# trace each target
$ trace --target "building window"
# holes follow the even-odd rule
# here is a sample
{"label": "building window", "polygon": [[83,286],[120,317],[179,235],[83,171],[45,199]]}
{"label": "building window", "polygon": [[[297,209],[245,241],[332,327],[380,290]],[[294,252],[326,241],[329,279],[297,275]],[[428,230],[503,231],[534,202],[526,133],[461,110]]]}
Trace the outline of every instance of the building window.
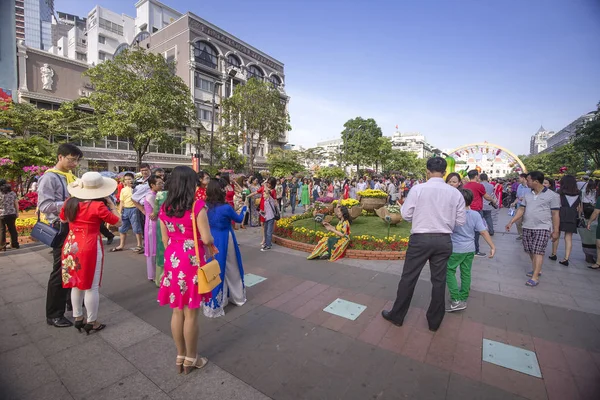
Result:
{"label": "building window", "polygon": [[143,32],[138,33],[134,39],[132,43],[132,44],[136,43],[138,44],[143,41],[150,37],[150,33],[146,31],[141,31]]}
{"label": "building window", "polygon": [[99,18],[99,24],[100,28],[102,28],[117,34],[121,36],[123,36],[123,26],[112,22],[103,18]]}
{"label": "building window", "polygon": [[217,53],[211,46],[204,42],[194,42],[194,58],[195,62],[199,63],[206,66],[210,68],[216,69],[218,60]]}
{"label": "building window", "polygon": [[99,60],[103,61],[106,60],[106,53],[102,52],[99,52]]}
{"label": "building window", "polygon": [[128,49],[129,46],[125,43],[123,43],[119,45],[115,51],[113,57],[115,57],[125,50]]}
{"label": "building window", "polygon": [[248,79],[252,78],[256,78],[260,80],[263,80],[264,74],[257,66],[253,65],[249,67],[248,68]]}
{"label": "building window", "polygon": [[272,75],[269,79],[270,83],[272,84],[274,88],[278,88],[281,84],[281,82],[280,78],[276,75]]}
{"label": "building window", "polygon": [[84,53],[76,52],[76,58],[77,60],[87,62],[87,55]]}
{"label": "building window", "polygon": [[212,112],[209,110],[208,110],[201,108],[197,108],[197,115],[200,120],[205,121],[211,121],[212,119]]}
{"label": "building window", "polygon": [[98,42],[101,44],[105,44],[106,42],[106,37],[101,35],[99,35],[98,38]]}
{"label": "building window", "polygon": [[195,87],[201,90],[212,93],[214,89],[214,82],[206,79],[202,77],[203,76],[195,72]]}
{"label": "building window", "polygon": [[241,68],[241,62],[239,58],[237,56],[230,54],[227,58],[227,62],[228,66]]}

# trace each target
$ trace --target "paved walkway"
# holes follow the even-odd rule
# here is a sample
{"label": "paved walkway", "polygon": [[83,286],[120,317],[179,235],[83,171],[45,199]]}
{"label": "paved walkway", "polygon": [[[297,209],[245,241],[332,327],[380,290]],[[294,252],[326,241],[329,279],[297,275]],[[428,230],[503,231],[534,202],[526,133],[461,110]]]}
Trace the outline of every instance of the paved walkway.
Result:
{"label": "paved walkway", "polygon": [[[431,285],[426,279],[420,280],[404,327],[393,326],[379,317],[380,310],[391,305],[403,263],[345,261],[338,263],[305,260],[306,255],[276,246],[270,254],[258,251],[259,231],[239,231],[246,272],[268,278],[249,288],[247,305],[228,308],[225,318],[201,321],[200,351],[212,361],[209,367],[185,377],[174,374],[175,349],[170,336],[170,310],[156,306],[156,288],[146,282],[144,257],[128,252],[107,254],[99,317],[109,325],[104,331],[86,337],[73,329],[55,329],[44,324],[45,286],[50,267],[48,250],[37,246],[0,256],[0,270],[4,279],[0,283],[0,392],[5,399],[136,398],[311,399],[600,399],[600,310],[597,292],[600,273],[586,269],[579,246],[575,245],[572,267],[564,270],[546,261],[542,285],[526,289],[524,273],[529,267],[513,235],[495,235],[500,254],[495,260],[478,259],[474,266],[474,287],[467,311],[447,315],[438,333],[428,332],[424,312],[428,304]],[[482,361],[483,338],[535,351],[541,369],[542,379]],[[337,297],[368,306],[354,321],[322,311]]]}

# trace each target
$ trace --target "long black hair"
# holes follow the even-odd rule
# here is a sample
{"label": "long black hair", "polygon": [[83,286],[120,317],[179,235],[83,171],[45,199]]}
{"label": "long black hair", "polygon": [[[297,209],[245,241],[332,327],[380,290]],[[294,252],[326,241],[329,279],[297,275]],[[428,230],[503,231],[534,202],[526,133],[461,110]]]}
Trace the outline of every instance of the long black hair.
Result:
{"label": "long black hair", "polygon": [[223,178],[219,179],[211,179],[207,186],[206,193],[206,202],[209,207],[214,207],[225,203],[225,198],[224,183]]}
{"label": "long black hair", "polygon": [[560,183],[560,187],[559,194],[573,196],[579,195],[579,190],[577,184],[576,178],[572,175],[566,175],[561,178]]}
{"label": "long black hair", "polygon": [[[76,220],[78,214],[79,208],[80,203],[88,200],[82,200],[78,198],[74,197],[69,197],[64,205],[65,212],[65,216],[68,222],[72,222]],[[94,202],[101,202],[108,207],[108,203],[107,203],[106,199],[103,198],[99,199],[90,200],[87,204],[87,208]]]}
{"label": "long black hair", "polygon": [[351,217],[349,213],[348,208],[345,206],[339,206],[340,211],[342,214],[343,221],[344,220],[350,222],[351,222]]}
{"label": "long black hair", "polygon": [[202,182],[205,176],[208,176],[210,179],[210,175],[206,171],[202,170],[197,173],[198,179],[198,187],[202,187]]}
{"label": "long black hair", "polygon": [[191,168],[187,166],[178,166],[174,168],[169,180],[170,182],[167,197],[163,206],[168,217],[182,218],[186,211],[191,210],[193,206],[198,179],[195,171]]}

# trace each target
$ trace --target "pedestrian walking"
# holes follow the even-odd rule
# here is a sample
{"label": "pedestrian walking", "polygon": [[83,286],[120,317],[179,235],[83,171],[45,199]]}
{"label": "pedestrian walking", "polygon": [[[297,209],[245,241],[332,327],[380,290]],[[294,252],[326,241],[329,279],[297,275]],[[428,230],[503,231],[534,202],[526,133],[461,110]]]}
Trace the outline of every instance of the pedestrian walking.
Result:
{"label": "pedestrian walking", "polygon": [[12,249],[19,249],[18,234],[16,227],[16,220],[19,214],[19,205],[16,193],[12,189],[11,185],[2,179],[0,182],[0,251],[6,251],[6,238],[7,230],[10,235],[10,244]]}
{"label": "pedestrian walking", "polygon": [[120,241],[119,246],[113,248],[109,251],[114,252],[122,251],[124,248],[127,236],[127,232],[131,229],[136,237],[136,246],[132,250],[139,254],[144,254],[143,241],[143,227],[140,221],[140,214],[145,218],[144,214],[138,212],[137,204],[132,199],[133,193],[133,187],[134,177],[132,173],[128,173],[124,175],[123,180],[124,187],[121,191],[120,196],[119,211],[122,218],[122,224],[119,229],[120,237]]}
{"label": "pedestrian walking", "polygon": [[[511,187],[514,199],[511,204],[511,208],[515,208],[518,212],[519,207],[521,207],[524,196],[528,191],[527,183],[527,179],[528,175],[524,173],[520,174],[518,182],[513,183]],[[517,227],[518,235],[517,240],[522,240],[522,236],[523,232],[522,227],[523,222],[522,219],[517,222]]]}
{"label": "pedestrian walking", "polygon": [[450,236],[456,226],[463,226],[466,221],[465,202],[461,193],[451,186],[446,184],[443,178],[447,165],[446,160],[438,156],[427,160],[427,173],[429,180],[425,183],[414,186],[408,195],[401,209],[403,219],[412,223],[411,234],[409,241],[403,272],[398,287],[396,300],[391,310],[382,312],[383,318],[397,325],[402,325],[411,302],[415,287],[425,263],[429,262],[431,272],[432,298],[426,315],[430,331],[437,331],[444,317],[445,311],[445,292],[448,260],[452,253],[452,244]]}
{"label": "pedestrian walking", "polygon": [[[490,247],[490,254],[488,258],[493,258],[495,253],[495,247],[485,224],[480,215],[476,212],[470,209],[473,199],[473,193],[468,189],[461,188],[460,191],[465,201],[466,215],[466,223],[461,226],[455,226],[451,236],[452,244],[452,254],[448,260],[447,271],[447,285],[450,293],[451,301],[449,306],[445,312],[452,312],[462,310],[467,308],[467,301],[470,293],[471,271],[475,253],[475,246],[474,242],[475,232],[479,232]],[[456,277],[456,272],[458,268],[460,271],[460,290]]]}
{"label": "pedestrian walking", "polygon": [[[483,206],[484,200],[488,200],[494,204],[494,199],[486,192],[486,188],[480,183],[479,171],[475,170],[468,171],[469,182],[463,185],[464,188],[472,191],[473,195],[473,201],[471,205],[471,210],[476,211],[483,219]],[[479,232],[476,231],[474,240],[475,244],[475,256],[482,257],[486,257],[485,253],[480,252],[479,243]]]}
{"label": "pedestrian walking", "polygon": [[[100,225],[104,222],[118,227],[121,222],[117,209],[110,196],[116,189],[117,184],[113,179],[103,177],[97,172],[86,172],[80,179],[68,184],[68,191],[71,196],[65,203],[60,213],[61,222],[69,224],[68,236],[64,243],[62,250],[62,287],[71,289],[71,299],[75,321],[75,328],[79,330],[83,329],[87,333],[104,329],[106,325],[98,322],[99,291],[104,263],[104,250],[100,234]],[[84,299],[87,313],[87,319],[84,324],[83,309]]]}
{"label": "pedestrian walking", "polygon": [[[570,175],[566,175],[561,178],[559,194],[560,198],[559,223],[559,231],[564,232],[565,250],[565,256],[563,260],[558,262],[562,265],[568,267],[572,248],[572,240],[573,234],[577,232],[579,218],[582,213],[582,205],[580,192],[577,186],[577,182],[574,176]],[[557,260],[557,252],[560,240],[560,238],[552,243],[552,253],[549,258],[554,261]]]}
{"label": "pedestrian walking", "polygon": [[520,206],[515,215],[506,226],[506,231],[509,232],[513,224],[522,219],[522,241],[525,252],[530,255],[532,262],[532,271],[526,274],[530,279],[526,281],[526,285],[533,287],[538,285],[545,253],[548,241],[551,237],[553,242],[558,240],[559,236],[560,211],[560,196],[556,193],[543,186],[544,174],[538,171],[533,171],[527,174],[526,183],[530,189],[523,195]]}
{"label": "pedestrian walking", "polygon": [[297,203],[298,186],[298,181],[296,177],[293,177],[291,183],[288,184],[288,188],[290,197],[290,203],[292,214],[296,213],[295,212],[296,207]]}
{"label": "pedestrian walking", "polygon": [[67,189],[68,184],[73,182],[77,179],[71,172],[78,164],[83,155],[82,151],[74,144],[60,144],[57,151],[57,163],[55,167],[45,172],[39,181],[38,192],[38,206],[40,213],[44,214],[49,224],[59,231],[59,237],[56,248],[52,248],[53,264],[48,283],[46,305],[47,324],[59,328],[72,326],[72,322],[64,317],[66,304],[71,303],[69,290],[63,287],[62,280],[62,247],[68,231],[68,225],[61,223],[59,215],[65,201],[69,196]]}
{"label": "pedestrian walking", "polygon": [[499,201],[496,195],[495,190],[495,186],[489,182],[487,174],[483,173],[479,175],[480,180],[485,189],[486,194],[492,198],[492,201],[483,200],[482,216],[487,226],[487,231],[490,236],[494,236],[494,232],[493,213],[499,206]]}
{"label": "pedestrian walking", "polygon": [[146,195],[144,200],[145,218],[146,219],[144,227],[144,253],[146,257],[147,271],[147,278],[151,283],[155,283],[156,277],[157,234],[157,221],[154,208],[156,200],[157,193],[163,190],[164,186],[163,178],[153,175],[148,180],[150,190]]}

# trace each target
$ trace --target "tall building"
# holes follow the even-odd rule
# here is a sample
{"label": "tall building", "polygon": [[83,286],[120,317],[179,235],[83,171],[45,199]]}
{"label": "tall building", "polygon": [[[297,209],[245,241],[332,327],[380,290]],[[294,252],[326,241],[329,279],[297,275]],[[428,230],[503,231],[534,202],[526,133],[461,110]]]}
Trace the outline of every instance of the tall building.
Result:
{"label": "tall building", "polygon": [[17,83],[17,67],[16,44],[16,19],[14,2],[10,1],[0,1],[0,93],[0,101],[10,98],[13,94],[16,95]]}
{"label": "tall building", "polygon": [[530,142],[530,154],[532,155],[537,154],[541,152],[547,148],[548,139],[552,137],[556,133],[553,131],[549,131],[545,130],[543,126],[540,126],[539,130],[531,137]]}
{"label": "tall building", "polygon": [[424,135],[417,133],[401,133],[398,131],[393,134],[392,139],[392,149],[397,150],[411,152],[416,154],[419,159],[427,158],[440,153],[442,152],[429,143],[427,141]]}
{"label": "tall building", "polygon": [[[283,63],[190,12],[182,14],[155,0],[140,0],[136,5],[136,17],[118,14],[98,6],[88,13],[85,31],[75,23],[71,30],[56,43],[51,52],[39,52],[25,46],[19,45],[19,98],[47,109],[57,109],[61,102],[89,95],[94,89],[89,80],[81,75],[89,66],[110,59],[125,49],[140,47],[164,56],[166,60],[175,62],[174,71],[188,86],[196,107],[198,118],[206,131],[210,132],[214,114],[214,130],[217,134],[220,123],[220,103],[223,98],[231,96],[233,88],[254,78],[270,83],[279,93],[282,102],[288,103],[289,99],[284,88],[285,76]],[[85,156],[81,168],[115,171],[132,168],[135,163],[135,152],[127,140],[114,136],[102,139],[79,142]],[[196,149],[185,143],[184,137],[176,136],[180,145],[169,151],[162,149],[156,143],[151,143],[144,161],[165,168],[171,168],[176,165],[191,164],[191,154],[200,154],[200,164],[207,164],[210,157],[208,149]],[[242,154],[249,155],[251,144],[256,150],[255,167],[261,168],[266,165],[266,156],[273,147],[281,147],[288,141],[288,132],[282,132],[274,142],[246,143],[238,148]],[[68,136],[57,140],[71,140]]]}
{"label": "tall building", "polygon": [[570,142],[576,133],[578,127],[590,120],[595,116],[595,111],[593,111],[588,113],[581,116],[569,124],[547,140],[547,148],[543,151],[544,153],[553,151],[557,148],[561,147]]}
{"label": "tall building", "polygon": [[[63,37],[68,37],[70,31],[73,27],[77,27],[82,31],[86,31],[86,19],[75,15],[58,11],[52,19],[52,45],[57,46],[58,41]],[[55,52],[50,50],[48,51]]]}
{"label": "tall building", "polygon": [[[54,0],[15,0],[16,30],[17,39],[22,39],[28,47],[35,48],[48,51],[52,46],[52,19],[54,12]],[[4,0],[4,2],[11,2],[8,0]]]}

